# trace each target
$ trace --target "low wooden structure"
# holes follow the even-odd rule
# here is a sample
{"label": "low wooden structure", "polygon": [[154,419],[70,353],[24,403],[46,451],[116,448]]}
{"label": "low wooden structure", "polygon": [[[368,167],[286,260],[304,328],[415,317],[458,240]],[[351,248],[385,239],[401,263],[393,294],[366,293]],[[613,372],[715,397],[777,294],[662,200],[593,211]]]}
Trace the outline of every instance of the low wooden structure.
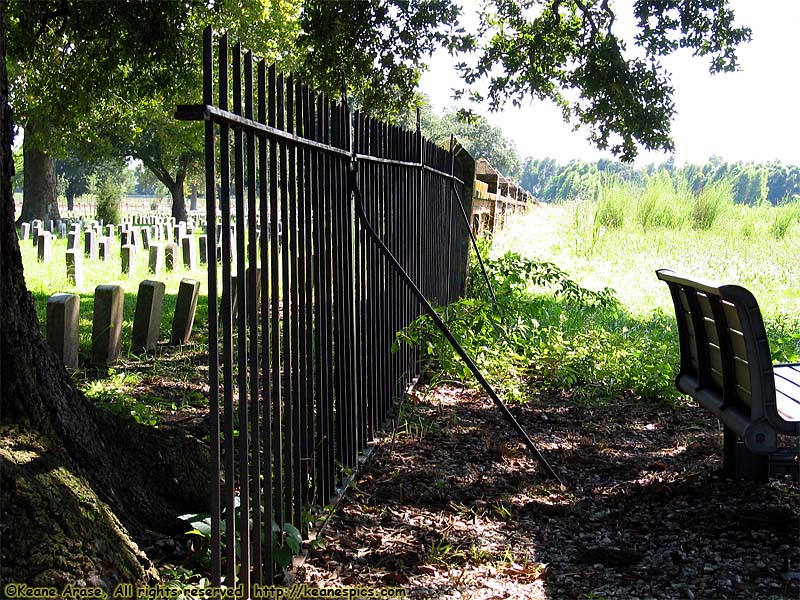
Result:
{"label": "low wooden structure", "polygon": [[503,228],[506,222],[508,215],[526,212],[528,206],[535,202],[532,194],[523,188],[515,181],[505,176],[498,170],[485,158],[480,158],[476,163],[476,167],[471,222],[475,234],[479,236],[487,232],[493,233]]}

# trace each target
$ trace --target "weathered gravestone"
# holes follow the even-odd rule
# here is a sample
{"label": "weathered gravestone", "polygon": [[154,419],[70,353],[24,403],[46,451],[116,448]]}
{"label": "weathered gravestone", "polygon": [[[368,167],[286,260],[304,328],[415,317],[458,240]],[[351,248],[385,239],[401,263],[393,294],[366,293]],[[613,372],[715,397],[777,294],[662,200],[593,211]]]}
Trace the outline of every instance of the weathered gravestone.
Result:
{"label": "weathered gravestone", "polygon": [[196,269],[197,265],[197,248],[194,237],[190,236],[184,236],[181,241],[183,263],[186,268],[192,271]]}
{"label": "weathered gravestone", "polygon": [[91,229],[84,232],[84,252],[86,256],[93,260],[97,258],[98,254],[98,241],[96,230]]}
{"label": "weathered gravestone", "polygon": [[183,279],[180,283],[173,322],[172,332],[170,343],[175,345],[188,343],[191,335],[196,309],[200,285],[199,281],[188,279]]}
{"label": "weathered gravestone", "polygon": [[169,272],[174,270],[178,265],[178,245],[173,242],[169,242],[164,245],[165,261],[165,269]]}
{"label": "weathered gravestone", "polygon": [[38,244],[38,258],[39,262],[48,263],[50,259],[52,251],[52,234],[46,231],[40,231],[39,236],[40,238]]}
{"label": "weathered gravestone", "polygon": [[153,241],[152,235],[152,231],[150,227],[144,227],[141,229],[142,237],[143,248],[145,251],[149,251],[149,249],[154,240]]}
{"label": "weathered gravestone", "polygon": [[68,369],[76,369],[78,365],[79,335],[79,319],[80,295],[60,293],[52,295],[48,300],[46,314],[47,341]]}
{"label": "weathered gravestone", "polygon": [[120,357],[120,345],[122,325],[122,314],[124,293],[122,286],[112,285],[100,285],[95,288],[93,315],[92,342],[91,359],[93,365],[104,366],[114,362]]}
{"label": "weathered gravestone", "polygon": [[99,252],[99,256],[100,260],[106,261],[110,260],[111,254],[111,245],[112,237],[102,237],[99,241],[98,246]]}
{"label": "weathered gravestone", "polygon": [[30,223],[23,222],[21,225],[20,236],[20,241],[28,241],[30,236],[31,228]]}
{"label": "weathered gravestone", "polygon": [[203,234],[198,236],[199,248],[199,263],[202,265],[207,264],[208,260],[208,254],[207,235]]}
{"label": "weathered gravestone", "polygon": [[76,248],[74,249],[68,249],[65,254],[66,272],[68,281],[76,287],[78,288],[82,287],[83,283],[82,252]]}
{"label": "weathered gravestone", "polygon": [[165,286],[164,282],[145,280],[140,283],[137,298],[136,309],[134,318],[131,349],[133,353],[138,354],[152,350],[156,347],[159,335],[165,291]]}
{"label": "weathered gravestone", "polygon": [[134,245],[124,245],[121,250],[121,272],[127,274],[133,274],[136,270],[136,249]]}
{"label": "weathered gravestone", "polygon": [[160,243],[152,243],[149,249],[149,271],[154,274],[158,275],[164,270],[164,246]]}
{"label": "weathered gravestone", "polygon": [[[239,304],[240,304],[238,291],[238,274],[234,273],[231,278],[232,302],[232,315],[235,319],[240,307]],[[256,288],[256,310],[258,310],[260,303],[261,288],[260,283],[260,277],[261,269],[256,267]],[[251,283],[251,267],[247,267],[246,272],[245,287],[247,288]],[[247,290],[245,296],[249,296]]]}

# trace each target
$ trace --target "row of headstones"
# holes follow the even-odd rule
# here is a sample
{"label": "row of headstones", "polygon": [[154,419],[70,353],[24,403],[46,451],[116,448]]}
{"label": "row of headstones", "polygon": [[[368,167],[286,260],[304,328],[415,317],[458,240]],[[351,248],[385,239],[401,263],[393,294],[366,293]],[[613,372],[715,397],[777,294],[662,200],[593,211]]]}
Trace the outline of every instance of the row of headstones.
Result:
{"label": "row of headstones", "polygon": [[[105,226],[103,219],[87,218],[83,216],[74,216],[51,220],[34,219],[28,223],[22,223],[21,228],[27,225],[29,232],[35,229],[43,229],[55,234],[77,224],[82,228],[101,227]],[[184,221],[178,221],[173,217],[161,216],[150,214],[147,215],[131,216],[123,217],[120,226],[141,225],[152,225],[165,226],[171,228]],[[191,215],[186,222],[186,228],[197,229],[197,222]]]}
{"label": "row of headstones", "polygon": [[[102,220],[86,221],[82,219],[50,221],[34,220],[29,223],[22,223],[20,227],[20,239],[25,242],[30,238],[36,247],[43,231],[59,238],[78,236],[83,230],[88,236],[93,230],[98,241],[104,237],[113,238],[116,231],[124,245],[127,235],[138,239],[140,232],[144,239],[140,241],[146,250],[152,239],[174,241],[179,243],[182,237],[194,235],[199,228],[191,217],[186,221],[176,222],[174,217],[165,218],[157,217],[125,217],[121,225],[104,225]],[[236,234],[236,222],[230,224],[232,239]],[[218,222],[217,233],[217,243],[220,244],[221,228]],[[278,221],[278,235],[282,235],[282,223]],[[207,233],[207,222],[203,219],[202,230]],[[267,221],[267,232],[271,231],[271,223]],[[257,219],[257,229],[260,225],[260,219]]]}
{"label": "row of headstones", "polygon": [[[137,227],[127,223],[117,226],[120,237],[121,272],[128,274],[136,271],[136,251],[140,248],[149,252],[149,269],[151,273],[158,275],[164,270],[171,271],[178,265],[177,256],[179,245],[182,252],[184,266],[190,270],[196,269],[198,262],[198,245],[194,243],[193,227],[183,221],[174,226],[173,231],[162,229],[163,226]],[[114,236],[115,229],[113,225],[102,226],[97,223],[84,231],[84,254],[91,259],[109,260],[111,255],[111,242]],[[78,247],[78,242],[81,230],[79,223],[74,223],[68,237],[68,249],[65,257],[67,276],[71,283],[80,286],[82,282],[82,269]],[[52,254],[53,235],[47,231],[42,229],[40,223],[35,223],[33,242],[37,249],[38,261],[48,264]],[[207,264],[208,254],[207,235],[196,236],[199,244],[199,264]],[[221,234],[217,233],[217,258],[221,261]],[[23,222],[22,239],[26,240],[29,233]],[[236,261],[235,246],[231,245],[231,260]],[[173,234],[179,243],[171,241],[168,231]],[[159,243],[160,238],[167,241],[163,244]],[[232,224],[232,235],[236,234]],[[107,234],[101,237],[101,233]]]}
{"label": "row of headstones", "polygon": [[105,238],[112,239],[117,235],[122,243],[135,243],[147,249],[152,240],[173,241],[179,242],[184,237],[193,236],[198,228],[191,222],[182,222],[172,225],[167,223],[148,226],[136,226],[127,222],[117,226],[111,225],[103,225],[97,221],[91,224],[72,223],[67,231],[67,222],[58,222],[56,233],[45,228],[40,220],[29,223],[22,223],[20,229],[20,239],[25,242],[30,238],[34,246],[38,245],[40,239],[48,237],[68,238],[70,248],[76,247],[77,241],[83,231],[88,255],[90,247],[96,248],[100,240]]}
{"label": "row of headstones", "polygon": [[[162,244],[158,242],[151,242],[148,251],[149,255],[148,266],[150,274],[157,275],[175,270],[179,264],[179,252],[178,245],[173,242]],[[196,269],[198,264],[198,244],[194,241],[199,239],[199,264],[206,264],[208,255],[205,235],[194,237],[184,237],[181,241],[182,262],[185,268],[191,271]],[[68,249],[65,254],[66,273],[68,281],[77,287],[81,287],[83,283],[83,253],[78,249]],[[121,247],[121,272],[125,274],[135,273],[137,268],[137,250],[135,244],[126,244]],[[100,260],[108,260],[110,256],[109,243],[107,237],[100,245],[99,254]],[[48,260],[42,258],[42,249],[40,248],[39,255],[41,260]]]}
{"label": "row of headstones", "polygon": [[[124,293],[122,287],[117,285],[99,285],[95,290],[92,328],[91,363],[98,366],[108,365],[118,360],[121,352],[121,337]],[[47,301],[47,341],[69,369],[76,369],[78,365],[80,296],[76,294],[59,293],[51,296]],[[158,342],[166,285],[162,282],[146,280],[139,284],[131,342],[131,352],[138,355],[153,350]],[[194,322],[199,290],[199,281],[184,278],[180,283],[175,311],[173,318],[170,345],[188,344]]]}

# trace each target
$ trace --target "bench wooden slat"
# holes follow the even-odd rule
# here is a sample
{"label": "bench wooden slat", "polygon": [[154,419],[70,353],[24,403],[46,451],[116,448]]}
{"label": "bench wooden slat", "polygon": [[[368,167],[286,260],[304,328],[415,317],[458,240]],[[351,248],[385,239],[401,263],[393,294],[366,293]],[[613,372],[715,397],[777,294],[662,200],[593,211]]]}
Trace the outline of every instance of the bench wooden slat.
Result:
{"label": "bench wooden slat", "polygon": [[778,411],[782,418],[787,421],[800,421],[800,364],[788,364],[774,367],[775,378],[776,396]]}

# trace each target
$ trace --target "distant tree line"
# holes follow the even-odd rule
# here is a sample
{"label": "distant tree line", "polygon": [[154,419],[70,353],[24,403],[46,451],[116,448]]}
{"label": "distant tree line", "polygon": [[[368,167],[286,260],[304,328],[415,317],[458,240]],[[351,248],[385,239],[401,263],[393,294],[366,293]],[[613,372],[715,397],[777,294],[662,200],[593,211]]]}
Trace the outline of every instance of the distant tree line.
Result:
{"label": "distant tree line", "polygon": [[571,161],[563,165],[550,158],[542,159],[527,158],[523,165],[520,183],[538,199],[546,202],[593,195],[601,184],[616,181],[623,183],[643,184],[648,178],[660,172],[667,172],[671,177],[684,179],[694,192],[698,193],[707,186],[724,181],[730,182],[735,202],[750,205],[767,202],[775,205],[783,201],[800,198],[800,166],[786,165],[779,162],[761,163],[746,162],[729,163],[714,155],[704,165],[688,164],[677,167],[672,158],[659,165],[653,164],[638,168],[630,164],[612,160],[602,159],[596,162]]}

